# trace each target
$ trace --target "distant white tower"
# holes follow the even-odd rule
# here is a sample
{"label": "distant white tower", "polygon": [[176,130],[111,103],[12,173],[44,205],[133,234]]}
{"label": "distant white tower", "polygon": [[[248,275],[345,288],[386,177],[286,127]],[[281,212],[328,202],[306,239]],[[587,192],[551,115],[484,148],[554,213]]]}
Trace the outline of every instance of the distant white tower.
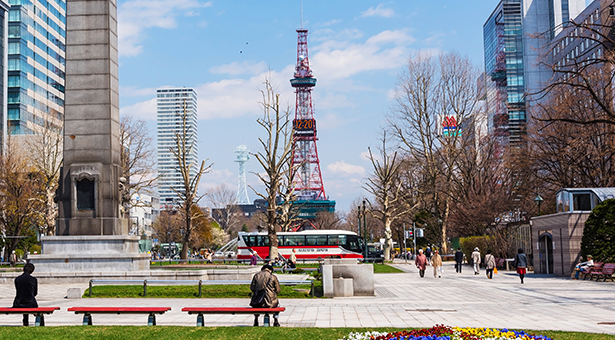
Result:
{"label": "distant white tower", "polygon": [[249,197],[248,198],[246,179],[245,168],[244,164],[249,160],[249,151],[246,145],[239,145],[234,152],[238,155],[235,161],[239,163],[238,189],[237,193],[236,204],[250,204]]}

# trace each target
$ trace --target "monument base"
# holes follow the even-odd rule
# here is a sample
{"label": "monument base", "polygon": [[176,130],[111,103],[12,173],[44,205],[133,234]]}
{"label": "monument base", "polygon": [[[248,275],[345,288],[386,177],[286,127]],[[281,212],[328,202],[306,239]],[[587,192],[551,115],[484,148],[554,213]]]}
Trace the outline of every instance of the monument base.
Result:
{"label": "monument base", "polygon": [[139,253],[138,243],[140,236],[117,235],[113,236],[97,236],[46,236],[41,239],[42,250],[40,255],[30,255],[29,259],[36,267],[36,272],[118,272],[145,271],[149,270],[150,255],[145,253]]}

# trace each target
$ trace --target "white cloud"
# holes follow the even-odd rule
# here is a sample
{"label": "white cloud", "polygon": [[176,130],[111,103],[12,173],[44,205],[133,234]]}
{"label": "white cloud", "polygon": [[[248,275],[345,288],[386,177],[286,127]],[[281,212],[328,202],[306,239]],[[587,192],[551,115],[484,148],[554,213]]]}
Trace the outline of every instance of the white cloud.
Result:
{"label": "white cloud", "polygon": [[365,173],[365,168],[361,167],[361,166],[349,164],[344,161],[338,161],[328,165],[327,170],[333,174],[354,175],[358,175],[363,176]]}
{"label": "white cloud", "polygon": [[385,17],[387,18],[392,17],[396,14],[393,10],[393,9],[385,7],[383,3],[380,3],[376,8],[372,7],[371,7],[367,10],[363,12],[362,11],[361,17],[369,17],[374,16],[381,17]]}
{"label": "white cloud", "polygon": [[144,36],[144,31],[149,28],[158,28],[171,29],[176,27],[177,23],[176,18],[181,15],[190,16],[199,15],[194,9],[209,7],[213,5],[212,1],[207,2],[203,2],[199,0],[129,0],[120,4],[118,8],[118,24],[119,44],[118,51],[121,56],[135,56],[141,53],[142,47],[140,44]]}
{"label": "white cloud", "polygon": [[218,186],[223,182],[230,190],[237,190],[237,173],[235,173],[226,168],[222,169],[216,169],[214,164],[211,171],[202,175],[199,185],[199,192],[202,194]]}
{"label": "white cloud", "polygon": [[216,66],[209,69],[210,72],[216,74],[224,74],[235,75],[248,74],[252,75],[261,73],[267,70],[267,64],[263,61],[257,63],[245,61],[241,63],[235,62],[228,64]]}
{"label": "white cloud", "polygon": [[157,113],[156,108],[156,98],[154,98],[141,102],[128,106],[122,107],[119,112],[123,115],[129,115],[136,119],[151,120],[156,120]]}
{"label": "white cloud", "polygon": [[283,109],[287,106],[293,107],[294,97],[293,89],[288,85],[289,75],[293,74],[294,67],[290,64],[280,72],[270,71],[265,71],[246,79],[239,78],[225,79],[219,81],[206,83],[196,87],[198,97],[199,119],[205,119],[228,118],[249,115],[257,115],[262,112],[260,104],[262,97],[259,90],[264,88],[263,81],[268,76],[277,93],[279,93],[282,100],[280,104]]}
{"label": "white cloud", "polygon": [[139,88],[132,86],[120,86],[120,90],[119,90],[122,97],[134,97],[147,96],[151,97],[156,95],[156,88]]}
{"label": "white cloud", "polygon": [[416,40],[406,32],[408,30],[399,30],[391,31],[387,30],[369,38],[363,43],[352,43],[348,41],[339,41],[334,39],[325,41],[321,44],[314,47],[315,53],[311,59],[312,65],[316,65],[317,70],[319,74],[326,74],[328,79],[341,79],[348,78],[358,73],[368,71],[396,69],[404,64],[410,51],[408,45]]}

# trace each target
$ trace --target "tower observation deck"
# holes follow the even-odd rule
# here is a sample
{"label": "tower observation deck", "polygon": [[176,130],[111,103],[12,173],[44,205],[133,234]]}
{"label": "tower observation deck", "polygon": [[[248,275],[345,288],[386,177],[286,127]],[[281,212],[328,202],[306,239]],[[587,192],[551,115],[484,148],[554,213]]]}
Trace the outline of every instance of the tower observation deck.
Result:
{"label": "tower observation deck", "polygon": [[316,143],[317,137],[316,121],[314,115],[311,93],[317,81],[313,76],[309,63],[307,41],[308,30],[302,28],[297,30],[298,35],[297,54],[297,60],[294,75],[290,82],[296,93],[296,109],[293,124],[294,135],[293,144],[292,165],[299,168],[293,182],[295,197],[294,205],[298,206],[298,217],[302,218],[302,222],[295,225],[294,230],[302,230],[319,228],[316,222],[317,214],[321,212],[327,212],[331,213],[335,211],[335,201],[328,200],[325,191],[321,173],[320,164]]}
{"label": "tower observation deck", "polygon": [[320,168],[320,163],[316,146],[317,136],[316,122],[314,116],[311,93],[312,89],[316,84],[316,79],[312,74],[309,63],[307,41],[308,30],[302,28],[297,30],[298,35],[297,54],[297,61],[293,78],[290,82],[296,93],[296,109],[293,124],[294,133],[292,162],[293,166],[299,167],[299,171],[293,182],[294,190],[298,200],[308,201],[313,200],[327,200]]}

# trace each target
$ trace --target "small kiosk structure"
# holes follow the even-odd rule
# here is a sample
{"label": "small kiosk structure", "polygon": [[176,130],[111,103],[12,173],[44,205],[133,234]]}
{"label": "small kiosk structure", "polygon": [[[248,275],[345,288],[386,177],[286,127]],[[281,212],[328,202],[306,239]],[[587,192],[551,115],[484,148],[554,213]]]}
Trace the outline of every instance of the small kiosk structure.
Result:
{"label": "small kiosk structure", "polygon": [[534,257],[534,271],[538,274],[553,274],[557,276],[570,276],[574,269],[575,264],[580,261],[580,253],[581,241],[583,234],[584,224],[593,208],[605,200],[615,198],[615,188],[563,188],[556,193],[557,212],[553,214],[531,217],[532,235],[534,254],[540,254]]}

